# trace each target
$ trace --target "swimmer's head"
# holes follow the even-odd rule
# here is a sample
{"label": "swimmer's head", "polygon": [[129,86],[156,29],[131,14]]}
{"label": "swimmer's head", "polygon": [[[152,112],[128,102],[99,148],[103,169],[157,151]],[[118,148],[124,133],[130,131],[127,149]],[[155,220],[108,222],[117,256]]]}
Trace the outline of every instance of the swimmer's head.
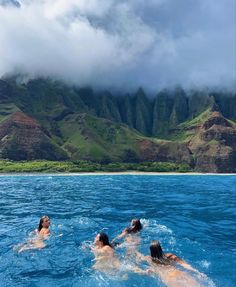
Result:
{"label": "swimmer's head", "polygon": [[155,240],[151,242],[150,249],[150,253],[151,257],[153,260],[162,259],[163,257],[163,251],[161,246],[159,242],[159,241],[158,241]]}
{"label": "swimmer's head", "polygon": [[131,233],[135,233],[138,232],[142,229],[142,225],[140,219],[132,219],[130,228],[127,230]]}
{"label": "swimmer's head", "polygon": [[95,245],[105,246],[109,245],[107,246],[111,246],[109,242],[109,240],[108,235],[102,232],[98,234],[97,235],[95,238],[95,242],[94,240]]}
{"label": "swimmer's head", "polygon": [[48,216],[42,216],[40,219],[38,229],[39,233],[41,229],[44,228],[48,228],[50,225],[50,220]]}

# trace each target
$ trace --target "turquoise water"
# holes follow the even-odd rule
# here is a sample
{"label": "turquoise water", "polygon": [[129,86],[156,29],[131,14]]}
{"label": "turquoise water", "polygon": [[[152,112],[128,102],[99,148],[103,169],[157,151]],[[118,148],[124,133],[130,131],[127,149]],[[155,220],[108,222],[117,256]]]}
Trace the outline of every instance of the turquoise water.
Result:
{"label": "turquoise water", "polygon": [[[120,175],[95,175],[91,176],[0,176],[0,287],[40,286],[44,287],[87,286],[165,286],[154,276],[142,276],[126,271],[127,275],[121,274],[111,276],[92,270],[94,256],[88,248],[97,232],[103,230],[112,238],[127,226],[133,217],[141,218],[144,226],[140,251],[147,255],[149,244],[152,239],[158,239],[166,252],[172,252],[183,258],[207,276],[202,286],[222,286],[231,287],[236,286],[235,268],[236,264],[236,247],[235,230],[236,212],[235,208],[236,196],[236,176],[194,176],[180,175],[176,176]],[[32,231],[37,227],[39,218],[46,213],[52,220],[51,229],[52,234],[45,248],[41,250],[31,250],[20,253],[15,252],[13,247],[28,240]],[[121,248],[117,250],[119,258],[124,259],[125,250]]]}

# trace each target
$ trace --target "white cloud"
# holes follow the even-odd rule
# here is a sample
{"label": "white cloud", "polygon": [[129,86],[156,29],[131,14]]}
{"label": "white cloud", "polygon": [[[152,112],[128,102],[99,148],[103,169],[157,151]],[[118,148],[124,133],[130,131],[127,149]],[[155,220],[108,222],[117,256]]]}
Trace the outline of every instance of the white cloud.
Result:
{"label": "white cloud", "polygon": [[186,86],[193,84],[202,85],[229,85],[236,80],[235,53],[236,48],[234,0],[228,0],[227,6],[219,0],[214,0],[214,6],[212,0],[181,0],[178,7],[175,0],[124,1],[106,0],[20,0],[21,8],[10,6],[0,7],[0,75],[17,72],[31,75],[32,77],[43,76],[51,76],[81,85],[89,84],[102,86],[131,87],[143,86],[155,89],[170,85],[179,84]]}

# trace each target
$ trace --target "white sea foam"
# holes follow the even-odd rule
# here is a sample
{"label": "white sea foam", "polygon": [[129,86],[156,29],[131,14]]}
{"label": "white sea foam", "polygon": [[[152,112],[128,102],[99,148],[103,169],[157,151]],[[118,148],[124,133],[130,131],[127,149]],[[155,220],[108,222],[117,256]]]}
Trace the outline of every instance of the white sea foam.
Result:
{"label": "white sea foam", "polygon": [[86,217],[78,217],[80,218],[76,219],[76,223],[84,227],[87,226],[95,226],[97,225],[95,221],[90,218]]}
{"label": "white sea foam", "polygon": [[91,219],[90,219],[86,217],[81,217],[77,220],[77,224],[78,223],[82,225],[90,225],[91,223]]}
{"label": "white sea foam", "polygon": [[173,231],[169,228],[166,226],[159,223],[155,220],[143,219],[142,217],[141,222],[144,228],[151,229],[156,232],[159,233],[169,234],[173,234]]}
{"label": "white sea foam", "polygon": [[157,228],[159,228],[160,232],[169,234],[173,234],[173,231],[171,229],[164,225],[157,224]]}
{"label": "white sea foam", "polygon": [[170,240],[169,238],[168,242],[170,246],[175,246],[176,244],[176,239],[174,237],[170,237]]}
{"label": "white sea foam", "polygon": [[215,283],[209,278],[207,276],[203,276],[203,277],[199,279],[203,279],[199,281],[201,281],[201,286],[208,287],[216,287]]}
{"label": "white sea foam", "polygon": [[208,269],[211,264],[212,263],[206,260],[202,260],[201,262],[200,260],[200,265],[205,268]]}

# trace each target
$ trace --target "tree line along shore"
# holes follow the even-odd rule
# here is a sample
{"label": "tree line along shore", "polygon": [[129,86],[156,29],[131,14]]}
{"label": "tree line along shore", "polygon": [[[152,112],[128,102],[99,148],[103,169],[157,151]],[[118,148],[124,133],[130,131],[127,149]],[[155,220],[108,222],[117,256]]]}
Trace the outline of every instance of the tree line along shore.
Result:
{"label": "tree line along shore", "polygon": [[0,160],[0,173],[32,173],[30,172],[44,173],[71,172],[69,173],[90,172],[122,172],[129,171],[152,172],[178,172],[183,173],[192,171],[189,165],[185,164],[180,164],[168,162],[154,162],[132,163],[109,163],[105,164],[88,161],[48,161],[44,160],[30,161],[17,161]]}

